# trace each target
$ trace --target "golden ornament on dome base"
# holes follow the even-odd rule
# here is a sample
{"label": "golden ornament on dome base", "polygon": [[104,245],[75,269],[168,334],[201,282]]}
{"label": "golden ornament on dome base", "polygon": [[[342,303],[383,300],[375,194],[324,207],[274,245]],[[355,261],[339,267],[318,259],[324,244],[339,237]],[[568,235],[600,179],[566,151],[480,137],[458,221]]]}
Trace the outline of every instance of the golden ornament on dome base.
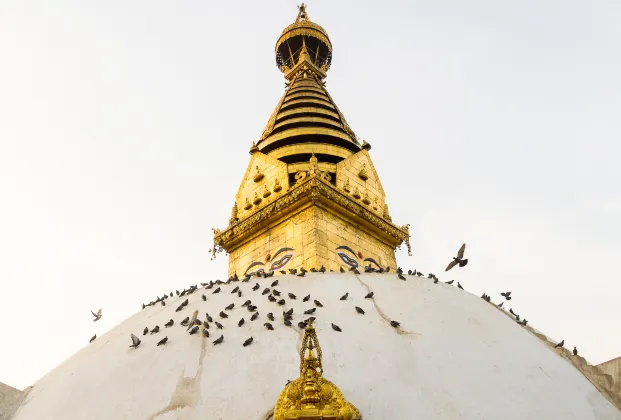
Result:
{"label": "golden ornament on dome base", "polygon": [[346,400],[337,386],[323,377],[322,358],[322,353],[315,330],[309,322],[305,331],[300,356],[300,377],[288,383],[280,394],[275,407],[273,420],[361,420],[362,416],[356,408]]}

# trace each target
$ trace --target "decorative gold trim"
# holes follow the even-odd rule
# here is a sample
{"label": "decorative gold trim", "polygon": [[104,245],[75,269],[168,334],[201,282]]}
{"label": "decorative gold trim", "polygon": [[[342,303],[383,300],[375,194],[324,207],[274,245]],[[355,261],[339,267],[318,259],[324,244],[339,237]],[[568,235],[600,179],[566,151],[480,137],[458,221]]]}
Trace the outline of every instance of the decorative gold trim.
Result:
{"label": "decorative gold trim", "polygon": [[280,394],[274,409],[273,420],[361,420],[362,416],[356,407],[347,401],[338,387],[323,377],[322,352],[315,330],[309,322],[304,334],[300,353],[300,376],[295,380],[288,383]]}

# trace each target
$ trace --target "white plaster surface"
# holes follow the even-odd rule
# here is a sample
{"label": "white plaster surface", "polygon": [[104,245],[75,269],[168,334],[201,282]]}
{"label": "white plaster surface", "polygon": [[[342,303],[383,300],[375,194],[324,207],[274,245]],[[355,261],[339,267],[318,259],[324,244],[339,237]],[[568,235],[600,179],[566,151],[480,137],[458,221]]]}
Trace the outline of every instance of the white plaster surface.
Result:
{"label": "white plaster surface", "polygon": [[[407,276],[407,281],[400,281],[395,274],[309,273],[303,279],[290,275],[258,280],[262,287],[257,292],[250,290],[257,280],[223,285],[220,295],[199,289],[189,297],[190,303],[181,313],[174,310],[185,297],[168,299],[166,306],[147,307],[88,345],[36,383],[15,415],[14,420],[60,419],[67,420],[173,420],[208,420],[267,419],[286,381],[298,376],[300,330],[282,325],[282,310],[294,307],[294,324],[306,317],[301,312],[314,306],[312,299],[319,299],[325,306],[317,309],[315,324],[323,352],[324,376],[340,387],[346,398],[358,408],[365,419],[432,419],[549,420],[621,420],[621,413],[572,365],[494,306],[463,290],[423,278]],[[212,323],[210,339],[188,335],[179,322],[197,309],[204,320],[206,311],[223,325],[224,343],[215,347],[211,342],[221,334]],[[260,292],[275,279],[287,303],[283,308],[269,301]],[[260,311],[259,319],[250,323],[250,313],[240,305],[250,298]],[[220,320],[217,314],[233,301],[235,306],[228,319]],[[144,340],[138,349],[129,349],[131,331]],[[275,313],[274,332],[264,329],[267,312]],[[160,334],[141,336],[144,326],[162,328]],[[238,284],[243,292],[241,299],[229,292]],[[399,320],[402,332],[390,326],[387,319]],[[159,348],[154,344],[167,334],[169,343]],[[373,301],[362,298],[370,290],[374,291],[376,308]],[[254,344],[242,348],[242,341],[253,335]],[[343,328],[341,333],[331,330],[331,321]],[[356,314],[355,305],[365,309],[366,315]],[[288,291],[297,294],[297,301],[287,298]],[[236,325],[242,316],[247,321],[241,328]],[[171,317],[176,326],[163,328]],[[303,303],[301,298],[310,293],[311,301]],[[350,297],[345,301],[338,300],[347,291]]]}
{"label": "white plaster surface", "polygon": [[24,392],[2,383],[0,383],[0,420],[8,420],[17,408],[21,402],[24,395]]}

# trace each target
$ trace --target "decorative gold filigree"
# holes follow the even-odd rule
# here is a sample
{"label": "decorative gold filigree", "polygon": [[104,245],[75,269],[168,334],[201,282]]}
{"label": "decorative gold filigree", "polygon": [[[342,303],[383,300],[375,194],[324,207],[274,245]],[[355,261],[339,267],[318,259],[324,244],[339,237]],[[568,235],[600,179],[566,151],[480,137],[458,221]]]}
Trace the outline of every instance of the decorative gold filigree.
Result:
{"label": "decorative gold filigree", "polygon": [[347,401],[337,386],[323,377],[322,353],[316,333],[310,322],[305,331],[300,352],[300,376],[295,380],[287,384],[281,393],[276,403],[273,416],[274,420],[361,420],[362,416],[356,407]]}
{"label": "decorative gold filigree", "polygon": [[295,174],[296,184],[296,185],[304,181],[304,180],[307,176],[307,172],[305,171],[299,171]]}
{"label": "decorative gold filigree", "polygon": [[332,176],[327,172],[324,171],[320,172],[320,177],[327,182],[331,182],[332,178]]}

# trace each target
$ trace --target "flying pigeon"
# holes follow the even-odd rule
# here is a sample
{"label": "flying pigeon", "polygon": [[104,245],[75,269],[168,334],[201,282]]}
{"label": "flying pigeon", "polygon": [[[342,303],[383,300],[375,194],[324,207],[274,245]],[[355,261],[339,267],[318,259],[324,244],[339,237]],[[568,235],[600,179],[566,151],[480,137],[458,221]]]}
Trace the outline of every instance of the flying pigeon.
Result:
{"label": "flying pigeon", "polygon": [[458,252],[456,257],[453,257],[453,259],[446,268],[445,271],[448,271],[454,267],[455,265],[459,264],[460,268],[461,267],[467,266],[468,260],[463,258],[465,250],[466,244],[464,243],[460,248]]}
{"label": "flying pigeon", "polygon": [[102,316],[102,309],[100,308],[97,313],[91,312],[94,317],[93,322],[95,322],[99,320]]}

